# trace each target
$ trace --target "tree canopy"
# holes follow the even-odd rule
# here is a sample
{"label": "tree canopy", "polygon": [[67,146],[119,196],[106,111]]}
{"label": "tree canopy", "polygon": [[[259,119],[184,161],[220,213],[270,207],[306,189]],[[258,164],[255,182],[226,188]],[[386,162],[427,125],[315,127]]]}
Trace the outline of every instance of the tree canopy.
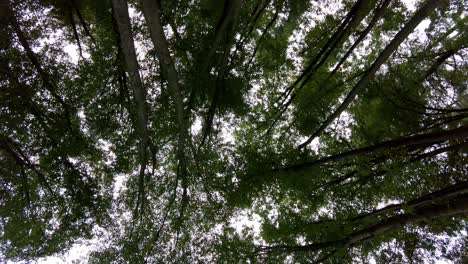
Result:
{"label": "tree canopy", "polygon": [[468,53],[468,6],[464,0],[223,0],[0,0],[0,258],[16,261],[29,260],[65,252],[78,242],[95,240],[86,259],[90,263],[370,263],[432,263],[437,259],[467,264],[468,200]]}

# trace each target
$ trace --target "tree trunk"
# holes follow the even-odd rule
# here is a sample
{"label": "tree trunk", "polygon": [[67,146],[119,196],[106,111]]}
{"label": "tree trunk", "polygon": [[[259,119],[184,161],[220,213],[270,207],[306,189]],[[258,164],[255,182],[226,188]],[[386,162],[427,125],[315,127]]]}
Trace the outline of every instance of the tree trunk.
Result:
{"label": "tree trunk", "polygon": [[427,0],[414,15],[396,35],[390,43],[385,48],[377,58],[358,83],[353,88],[341,104],[321,125],[306,141],[299,146],[299,148],[305,148],[310,142],[321,134],[342,112],[346,110],[359,92],[366,87],[373,78],[378,69],[385,63],[394,51],[396,51],[399,46],[414,30],[420,23],[422,21],[432,13],[444,0]]}
{"label": "tree trunk", "polygon": [[384,219],[379,222],[352,233],[342,239],[315,243],[299,246],[289,246],[283,245],[264,248],[263,251],[273,251],[289,253],[296,252],[313,251],[322,250],[328,248],[333,248],[352,247],[381,234],[391,231],[397,230],[406,225],[417,223],[443,217],[446,217],[460,215],[468,213],[468,194],[462,194],[444,202],[438,203],[429,203],[428,205],[417,208],[411,212],[398,215]]}
{"label": "tree trunk", "polygon": [[146,101],[146,94],[139,72],[139,67],[135,50],[127,4],[124,0],[112,0],[113,14],[117,25],[126,68],[129,75],[131,84],[134,94],[134,99],[136,104],[137,114],[137,131],[140,137],[140,145],[139,149],[140,161],[139,184],[139,197],[137,200],[137,204],[135,213],[135,217],[137,217],[139,208],[143,208],[144,196],[144,175],[147,163],[147,149],[149,138],[147,128]]}
{"label": "tree trunk", "polygon": [[382,142],[375,145],[353,150],[319,159],[317,160],[296,165],[285,168],[279,169],[276,171],[298,171],[320,165],[326,164],[326,163],[339,161],[348,158],[366,154],[379,152],[399,147],[423,144],[427,144],[455,139],[462,139],[468,137],[468,125],[465,125],[458,128],[450,130],[435,132],[396,139]]}

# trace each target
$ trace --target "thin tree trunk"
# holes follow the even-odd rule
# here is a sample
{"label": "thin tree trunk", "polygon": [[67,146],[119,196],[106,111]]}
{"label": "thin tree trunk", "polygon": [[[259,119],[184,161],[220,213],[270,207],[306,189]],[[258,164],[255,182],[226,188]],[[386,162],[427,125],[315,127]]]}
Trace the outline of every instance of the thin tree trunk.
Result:
{"label": "thin tree trunk", "polygon": [[440,54],[440,55],[436,60],[434,64],[428,69],[425,72],[421,77],[419,80],[419,82],[423,82],[425,80],[430,76],[437,71],[437,70],[449,57],[454,55],[456,51],[455,49],[450,49]]}
{"label": "thin tree trunk", "polygon": [[[331,54],[338,46],[362,20],[365,16],[365,13],[369,5],[369,0],[359,0],[354,4],[334,34],[330,37],[326,43],[321,49],[319,53],[314,57],[306,68],[296,80],[293,84],[288,87],[279,97],[280,106],[273,112],[274,119],[267,132],[268,134],[270,131],[278,121],[298,95],[300,91],[323,65],[328,59]],[[299,86],[295,91],[294,89],[298,84]]]}
{"label": "thin tree trunk", "polygon": [[215,31],[215,35],[210,49],[204,63],[203,70],[205,71],[209,69],[211,65],[214,56],[219,46],[222,42],[223,37],[231,31],[239,14],[241,4],[243,0],[225,0],[224,8],[223,13],[216,27]]}
{"label": "thin tree trunk", "polygon": [[73,13],[71,8],[68,8],[67,12],[69,17],[71,26],[72,28],[73,34],[77,42],[77,46],[78,44],[80,58],[84,59],[83,58],[83,55],[81,43],[79,36],[74,19]]}
{"label": "thin tree trunk", "polygon": [[422,21],[432,13],[444,0],[428,0],[418,9],[414,15],[396,35],[381,53],[358,83],[353,88],[341,104],[321,125],[306,141],[299,146],[299,148],[304,148],[324,131],[336,118],[340,116],[342,112],[346,110],[359,92],[366,87],[373,78],[378,69],[385,63],[394,51],[396,51],[399,46],[414,30],[420,23]]}
{"label": "thin tree trunk", "polygon": [[387,232],[397,230],[406,225],[443,217],[455,216],[468,213],[468,194],[462,194],[444,202],[436,203],[429,203],[426,205],[415,209],[414,211],[398,215],[384,219],[379,222],[352,233],[342,239],[337,240],[314,243],[301,246],[287,246],[283,245],[263,248],[262,251],[283,252],[287,253],[322,250],[328,248],[335,248],[352,247],[372,238]]}
{"label": "thin tree trunk", "polygon": [[393,0],[384,0],[384,1],[380,7],[378,7],[372,19],[369,23],[367,27],[362,31],[358,38],[348,50],[346,54],[342,57],[338,64],[335,66],[333,70],[327,78],[331,79],[341,66],[347,59],[352,53],[354,50],[365,38],[375,25],[383,15],[385,11],[391,2]]}
{"label": "thin tree trunk", "polygon": [[446,188],[430,193],[404,203],[388,205],[383,208],[367,213],[360,214],[348,220],[353,222],[362,221],[378,215],[394,212],[403,208],[410,208],[414,210],[421,207],[431,203],[438,202],[458,195],[463,194],[468,192],[468,182],[460,182],[460,183],[446,187]]}
{"label": "thin tree trunk", "polygon": [[81,24],[85,32],[90,38],[92,41],[94,45],[96,45],[96,41],[92,34],[91,33],[80,11],[79,7],[75,1],[76,0],[69,0],[78,17]]}
{"label": "thin tree trunk", "polygon": [[405,225],[442,217],[454,216],[456,215],[468,213],[468,195],[464,194],[445,203],[439,204],[431,204],[414,210],[414,212],[404,214],[395,216],[357,232],[352,234],[345,239],[348,246],[353,246],[363,241],[386,232],[397,229]]}
{"label": "thin tree trunk", "polygon": [[382,142],[375,145],[370,146],[353,150],[330,156],[313,161],[276,170],[281,172],[292,171],[298,171],[320,165],[362,155],[380,152],[400,147],[404,147],[422,144],[427,144],[446,141],[453,139],[462,139],[468,137],[468,124],[455,129],[435,132],[396,139]]}
{"label": "thin tree trunk", "polygon": [[113,13],[117,26],[119,34],[121,46],[125,63],[126,69],[129,75],[131,84],[133,90],[137,113],[137,129],[140,139],[139,155],[140,155],[139,188],[137,203],[135,214],[135,218],[137,218],[139,208],[143,209],[144,197],[144,177],[147,164],[147,150],[149,139],[147,127],[146,98],[146,94],[139,72],[139,67],[135,50],[127,4],[124,0],[112,0]]}
{"label": "thin tree trunk", "polygon": [[54,199],[58,201],[57,195],[55,193],[52,189],[47,180],[44,174],[38,170],[35,164],[33,164],[25,154],[21,148],[19,148],[15,142],[9,138],[3,136],[0,140],[0,148],[6,151],[11,157],[15,159],[15,161],[19,166],[28,168],[36,174],[40,182],[54,198]]}
{"label": "thin tree trunk", "polygon": [[188,127],[184,111],[182,96],[179,88],[177,72],[172,58],[170,54],[168,43],[165,35],[161,21],[161,9],[158,1],[152,0],[143,0],[143,13],[150,32],[150,36],[152,41],[163,72],[164,77],[167,81],[168,90],[174,102],[177,117],[177,121],[179,128],[179,134],[177,150],[177,157],[178,161],[177,172],[177,178],[181,180],[183,190],[181,210],[180,211],[180,221],[184,216],[184,211],[189,199],[187,195],[188,182],[187,173],[187,168],[185,150],[185,145],[188,135]]}
{"label": "thin tree trunk", "polygon": [[[236,26],[242,0],[233,0],[231,1],[227,1],[225,5],[225,10],[226,16],[220,23],[219,30],[217,29],[215,36],[215,44],[223,35],[226,39],[226,41],[222,59],[218,68],[217,77],[214,94],[206,117],[202,131],[203,131],[202,139],[200,145],[201,147],[207,138],[211,131],[216,110],[218,106],[217,102],[224,91],[224,83],[229,56],[231,48],[234,44],[234,30]],[[216,51],[216,47],[212,47],[210,53]],[[207,57],[210,58],[211,54]]]}
{"label": "thin tree trunk", "polygon": [[180,133],[186,129],[182,97],[179,87],[177,74],[174,63],[171,57],[166,37],[160,20],[161,10],[158,1],[152,0],[143,0],[143,11],[150,33],[151,38],[163,71],[164,78],[166,79],[169,91],[175,104],[178,125],[179,125]]}

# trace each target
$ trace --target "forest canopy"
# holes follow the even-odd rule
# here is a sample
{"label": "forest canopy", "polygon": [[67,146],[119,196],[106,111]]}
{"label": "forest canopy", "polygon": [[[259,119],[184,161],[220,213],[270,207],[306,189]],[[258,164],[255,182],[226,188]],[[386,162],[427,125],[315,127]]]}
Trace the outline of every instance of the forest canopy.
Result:
{"label": "forest canopy", "polygon": [[0,0],[0,260],[25,261],[62,254],[78,243],[94,241],[83,260],[89,263],[433,263],[439,259],[448,263],[468,263],[468,59],[468,4],[462,0],[155,0]]}

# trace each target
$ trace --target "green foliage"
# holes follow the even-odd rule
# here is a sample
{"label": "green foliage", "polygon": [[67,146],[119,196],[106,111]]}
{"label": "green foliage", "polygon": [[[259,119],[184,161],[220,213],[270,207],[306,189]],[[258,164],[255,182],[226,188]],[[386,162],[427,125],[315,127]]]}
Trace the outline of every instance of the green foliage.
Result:
{"label": "green foliage", "polygon": [[329,114],[329,109],[332,107],[333,103],[342,92],[343,87],[333,80],[328,80],[329,72],[325,70],[321,70],[314,75],[314,78],[307,82],[303,89],[300,92],[299,98],[294,102],[296,105],[296,109],[295,116],[297,120],[297,129],[303,133],[307,133],[316,129],[317,129],[324,117]]}
{"label": "green foliage", "polygon": [[[461,1],[446,1],[425,18],[417,33],[409,35],[371,77],[365,87],[353,90],[369,73],[369,67],[423,4],[421,0],[412,7],[401,1],[392,1],[361,41],[351,50],[385,1],[341,1],[261,0],[241,1],[239,14],[227,22],[238,0],[157,1],[162,31],[154,44],[150,36],[155,30],[143,17],[143,1],[106,0],[40,1],[10,1],[0,12],[0,223],[0,260],[28,261],[63,253],[79,243],[93,243],[87,257],[89,263],[363,263],[418,263],[440,259],[461,263],[466,262],[466,188],[468,172],[466,150],[467,100],[466,5]],[[137,56],[136,61],[146,99],[141,104],[130,68],[115,15],[115,3],[121,1],[129,5],[132,34]],[[297,147],[325,124],[325,129],[305,148]],[[173,65],[161,58],[161,43],[167,44]],[[335,119],[328,120],[350,94],[351,101]],[[164,75],[173,68],[177,71],[175,84]],[[335,67],[349,50],[349,57],[334,71]],[[146,135],[138,122],[145,119]]]}

